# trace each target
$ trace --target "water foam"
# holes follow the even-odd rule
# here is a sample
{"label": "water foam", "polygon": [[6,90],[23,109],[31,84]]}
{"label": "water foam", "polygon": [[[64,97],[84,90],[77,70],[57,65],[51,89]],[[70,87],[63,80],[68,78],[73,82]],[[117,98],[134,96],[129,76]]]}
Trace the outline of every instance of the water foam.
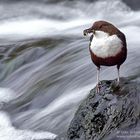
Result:
{"label": "water foam", "polygon": [[0,87],[0,102],[8,102],[14,99],[15,97],[15,95],[14,91],[8,88],[6,88]]}
{"label": "water foam", "polygon": [[0,115],[0,140],[30,140],[37,139],[35,140],[39,139],[37,140],[46,139],[53,139],[57,136],[55,134],[48,132],[36,132],[24,130],[19,130],[13,127],[11,123],[10,119],[7,113],[6,112],[2,112],[1,110]]}
{"label": "water foam", "polygon": [[90,23],[91,20],[87,19],[88,20],[82,19],[84,20],[80,19],[69,21],[64,21],[64,22],[56,20],[37,19],[35,19],[25,20],[27,19],[20,20],[16,20],[17,19],[10,21],[10,20],[6,22],[0,24],[0,38],[9,37],[14,38],[14,35],[16,38],[18,34],[18,38],[22,36],[25,37],[38,37],[46,35],[50,35],[49,36],[60,32],[61,31],[72,28],[89,23]]}
{"label": "water foam", "polygon": [[[118,0],[114,2],[108,0],[104,1],[98,1],[94,3],[78,2],[77,5],[77,10],[74,17],[67,20],[54,19],[46,18],[42,18],[31,16],[30,20],[28,16],[26,16],[22,18],[15,18],[4,20],[4,21],[0,23],[0,38],[9,39],[16,39],[34,37],[39,37],[50,36],[59,34],[64,35],[64,33],[76,34],[77,35],[82,35],[81,31],[84,29],[79,26],[84,26],[92,23],[96,20],[102,19],[119,24],[122,22],[126,21],[130,23],[132,21],[133,23],[132,19],[139,20],[139,12],[132,12],[130,8],[120,0]],[[52,13],[51,12],[52,8],[51,4],[50,7],[43,7],[50,10],[48,12]],[[57,8],[56,13],[59,15],[57,12],[61,13],[59,8],[58,10]],[[41,6],[41,8],[35,10],[40,10],[44,11]],[[66,10],[68,7],[69,9],[70,10],[75,10],[67,6]],[[69,16],[69,12],[65,15],[65,16]],[[81,16],[76,14],[80,12]],[[126,19],[121,21],[120,20],[121,18]],[[28,14],[30,15],[31,14],[32,16],[32,12]],[[65,8],[65,7],[66,6],[62,7]],[[111,12],[114,11],[113,13]],[[92,13],[97,13],[95,14]],[[136,16],[133,15],[135,14]]]}

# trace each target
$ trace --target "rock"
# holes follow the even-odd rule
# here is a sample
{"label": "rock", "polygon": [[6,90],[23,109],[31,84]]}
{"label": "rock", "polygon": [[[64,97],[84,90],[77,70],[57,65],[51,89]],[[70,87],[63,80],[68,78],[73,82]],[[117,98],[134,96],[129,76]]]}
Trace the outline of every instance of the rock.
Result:
{"label": "rock", "polygon": [[100,86],[100,93],[96,93],[96,89],[95,88],[91,90],[87,98],[83,101],[82,102],[77,111],[72,121],[71,122],[66,135],[67,135],[65,139],[72,140],[108,140],[112,139],[113,140],[117,137],[121,130],[128,129],[133,127],[135,128],[140,118],[140,95],[139,97],[140,90],[140,86],[139,88],[140,83],[137,82],[126,78],[121,78],[121,81],[119,87],[118,85],[117,87],[116,80],[105,81],[101,81]]}

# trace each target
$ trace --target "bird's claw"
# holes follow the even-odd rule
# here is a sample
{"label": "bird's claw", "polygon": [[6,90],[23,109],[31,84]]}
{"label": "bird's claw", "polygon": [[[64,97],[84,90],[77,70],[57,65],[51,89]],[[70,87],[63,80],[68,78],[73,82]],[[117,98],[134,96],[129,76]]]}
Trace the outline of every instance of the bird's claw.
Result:
{"label": "bird's claw", "polygon": [[96,93],[99,93],[100,91],[100,86],[99,82],[96,86]]}

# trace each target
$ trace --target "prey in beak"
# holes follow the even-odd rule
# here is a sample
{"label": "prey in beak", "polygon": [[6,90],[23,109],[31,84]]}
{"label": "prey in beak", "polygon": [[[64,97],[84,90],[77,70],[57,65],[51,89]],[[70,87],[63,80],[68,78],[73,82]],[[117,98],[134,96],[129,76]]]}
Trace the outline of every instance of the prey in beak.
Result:
{"label": "prey in beak", "polygon": [[87,29],[86,28],[83,32],[83,35],[86,36],[90,33],[91,33],[95,34],[95,30],[91,28]]}
{"label": "prey in beak", "polygon": [[83,31],[83,35],[86,36],[87,36],[89,32],[88,33],[88,29],[86,29]]}

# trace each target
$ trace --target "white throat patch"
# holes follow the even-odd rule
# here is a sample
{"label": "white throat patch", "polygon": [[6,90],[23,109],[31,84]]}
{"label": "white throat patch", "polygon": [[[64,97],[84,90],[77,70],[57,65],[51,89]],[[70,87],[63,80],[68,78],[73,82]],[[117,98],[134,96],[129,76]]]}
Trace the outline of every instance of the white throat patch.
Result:
{"label": "white throat patch", "polygon": [[122,41],[116,36],[118,35],[114,35],[110,36],[106,33],[102,31],[96,31],[94,36],[93,37],[90,47],[91,51],[97,56],[103,58],[111,57],[117,55],[121,50],[123,46],[122,45]]}

